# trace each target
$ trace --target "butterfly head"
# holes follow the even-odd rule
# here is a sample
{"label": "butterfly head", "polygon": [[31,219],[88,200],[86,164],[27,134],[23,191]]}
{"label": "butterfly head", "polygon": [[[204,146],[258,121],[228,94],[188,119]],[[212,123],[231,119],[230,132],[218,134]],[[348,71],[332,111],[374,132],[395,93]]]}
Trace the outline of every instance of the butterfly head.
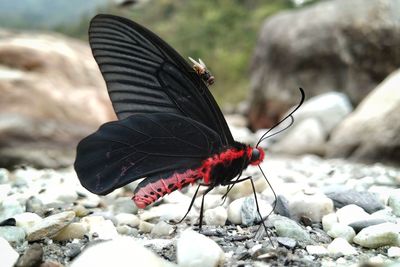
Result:
{"label": "butterfly head", "polygon": [[249,147],[248,149],[248,153],[247,153],[249,160],[249,164],[255,166],[260,164],[264,159],[265,153],[263,149],[259,147],[255,148]]}

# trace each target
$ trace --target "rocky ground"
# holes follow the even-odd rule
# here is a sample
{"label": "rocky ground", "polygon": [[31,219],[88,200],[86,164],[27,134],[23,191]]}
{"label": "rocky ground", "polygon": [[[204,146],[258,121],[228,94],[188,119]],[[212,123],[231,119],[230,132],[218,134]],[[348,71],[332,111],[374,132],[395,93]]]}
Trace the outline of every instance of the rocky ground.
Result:
{"label": "rocky ground", "polygon": [[[174,192],[146,210],[138,210],[131,200],[133,184],[117,190],[105,197],[99,197],[90,193],[81,187],[72,168],[57,171],[20,168],[10,172],[4,169],[0,170],[0,252],[3,266],[105,266],[112,265],[161,266],[224,266],[398,266],[400,258],[400,189],[396,189],[400,183],[400,169],[379,164],[366,165],[337,160],[323,160],[314,156],[306,156],[299,158],[286,158],[269,156],[262,166],[278,197],[275,210],[265,221],[268,231],[267,236],[256,212],[250,183],[236,184],[223,204],[221,198],[226,188],[215,189],[205,199],[204,227],[199,235],[197,222],[201,198],[197,199],[192,210],[185,221],[176,225],[171,222],[181,219],[190,203],[195,187],[188,188],[182,192]],[[270,213],[274,202],[273,193],[256,168],[250,168],[244,174],[254,176],[260,210],[264,217]]]}

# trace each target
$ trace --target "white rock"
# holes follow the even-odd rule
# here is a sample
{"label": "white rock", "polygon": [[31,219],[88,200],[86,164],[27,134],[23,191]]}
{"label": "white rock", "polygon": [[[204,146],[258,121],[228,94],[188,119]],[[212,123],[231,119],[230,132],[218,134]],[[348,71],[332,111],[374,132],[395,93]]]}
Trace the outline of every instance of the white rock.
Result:
{"label": "white rock", "polygon": [[339,223],[334,223],[329,231],[327,231],[327,234],[333,238],[341,237],[345,239],[349,242],[352,242],[356,234],[353,228],[345,224]]}
{"label": "white rock", "polygon": [[232,223],[237,224],[241,224],[242,222],[241,209],[243,204],[245,200],[245,198],[239,198],[230,203],[229,207],[228,208],[228,220]]}
{"label": "white rock", "polygon": [[393,258],[400,258],[400,247],[390,247],[387,252],[387,256]]}
{"label": "white rock", "polygon": [[348,225],[354,222],[370,219],[372,217],[360,207],[356,205],[352,204],[349,205],[345,206],[337,210],[336,214],[339,222]]}
{"label": "white rock", "polygon": [[400,231],[400,226],[396,224],[392,223],[384,223],[376,225],[370,226],[361,230],[354,238],[353,241],[358,244],[364,247],[371,248],[377,248],[383,246],[391,245],[395,245],[395,246],[399,245],[400,237],[399,233]]}
{"label": "white rock", "polygon": [[179,266],[202,267],[209,267],[222,266],[225,259],[224,252],[213,240],[190,229],[189,229],[182,232],[177,242],[177,261]]}
{"label": "white rock", "polygon": [[0,184],[4,184],[8,182],[10,173],[9,172],[7,169],[1,168],[0,169]]}
{"label": "white rock", "polygon": [[59,232],[57,234],[53,239],[53,240],[62,241],[76,239],[81,239],[85,236],[84,235],[88,233],[89,228],[87,224],[79,222],[73,222],[65,227]]}
{"label": "white rock", "polygon": [[328,246],[328,252],[332,255],[353,255],[357,254],[357,253],[356,249],[347,242],[344,238],[338,237],[339,238],[335,238]]}
{"label": "white rock", "polygon": [[[141,220],[145,221],[150,220],[154,218],[159,218],[165,221],[180,221],[186,213],[190,205],[183,203],[177,203],[175,204],[163,204],[159,206],[154,206],[149,210],[145,210],[139,215]],[[195,208],[192,207],[191,211],[189,213],[186,218],[188,220],[197,220],[199,215]]]}
{"label": "white rock", "polygon": [[321,222],[323,216],[333,212],[333,201],[324,195],[317,193],[311,195],[300,193],[292,197],[289,202],[289,209],[290,213],[296,220],[300,220],[302,216],[310,218],[314,222]]}
{"label": "white rock", "polygon": [[322,222],[323,230],[326,232],[330,230],[332,228],[333,224],[337,223],[338,221],[337,215],[335,213],[331,213],[324,216],[323,215]]}
{"label": "white rock", "polygon": [[[235,184],[233,188],[229,191],[228,196],[231,200],[235,200],[240,198],[249,196],[253,194],[253,191],[250,180],[248,180],[243,182]],[[264,191],[268,186],[267,182],[262,178],[253,178],[254,185],[257,193],[260,193]],[[224,194],[226,192],[226,188],[224,188],[225,190]]]}
{"label": "white rock", "polygon": [[136,227],[139,225],[140,221],[139,217],[133,214],[125,213],[120,213],[115,216],[115,217],[117,221],[117,225],[120,226],[124,225],[128,225],[131,227]]}
{"label": "white rock", "polygon": [[171,193],[164,196],[163,198],[163,202],[166,203],[174,204],[177,203],[186,203],[186,205],[189,205],[191,201],[192,198],[182,193],[181,191],[177,190],[172,192]]}
{"label": "white rock", "polygon": [[87,248],[72,262],[71,267],[105,266],[137,266],[168,267],[178,266],[163,259],[162,259],[149,250],[140,245],[130,237],[119,237],[112,240],[95,244]]}
{"label": "white rock", "polygon": [[400,189],[396,189],[391,193],[389,198],[388,201],[388,206],[392,208],[392,213],[398,217],[400,217]]}
{"label": "white rock", "polygon": [[23,213],[25,209],[17,200],[10,197],[3,199],[1,206],[0,204],[0,221],[10,218],[17,214]]}
{"label": "white rock", "polygon": [[1,266],[6,267],[13,267],[14,265],[17,261],[19,257],[19,255],[4,238],[0,237],[0,250]]}
{"label": "white rock", "polygon": [[110,220],[106,220],[97,223],[93,223],[89,225],[89,234],[92,238],[93,234],[96,234],[97,238],[105,240],[112,239],[118,236],[118,233],[112,221]]}
{"label": "white rock", "polygon": [[75,212],[71,211],[66,211],[46,217],[27,231],[27,241],[34,241],[42,239],[46,237],[52,237],[58,233],[62,229],[68,225],[73,220],[75,216]]}
{"label": "white rock", "polygon": [[[223,203],[222,196],[223,195],[215,194],[207,194],[204,199],[204,209],[206,210],[214,208],[219,206]],[[198,197],[197,197],[194,204],[196,208],[200,209],[201,206],[202,196]],[[226,200],[225,202],[225,206],[227,204]]]}
{"label": "white rock", "polygon": [[154,224],[144,221],[140,221],[139,227],[138,227],[140,232],[145,233],[149,233],[153,230],[154,226]]}
{"label": "white rock", "polygon": [[13,216],[13,217],[16,221],[16,226],[22,227],[27,233],[35,224],[36,224],[43,220],[40,216],[34,213],[29,212],[25,212],[25,213],[18,214]]}
{"label": "white rock", "polygon": [[323,246],[315,245],[307,245],[306,248],[307,252],[311,255],[324,256],[328,254],[328,250]]}
{"label": "white rock", "polygon": [[163,221],[161,221],[154,225],[154,226],[151,231],[151,235],[154,237],[158,237],[167,236],[171,235],[174,231],[174,227],[170,224],[167,223]]}
{"label": "white rock", "polygon": [[204,213],[204,220],[205,224],[210,225],[217,225],[221,226],[225,225],[228,215],[227,211],[224,207],[220,206],[215,208],[206,210]]}

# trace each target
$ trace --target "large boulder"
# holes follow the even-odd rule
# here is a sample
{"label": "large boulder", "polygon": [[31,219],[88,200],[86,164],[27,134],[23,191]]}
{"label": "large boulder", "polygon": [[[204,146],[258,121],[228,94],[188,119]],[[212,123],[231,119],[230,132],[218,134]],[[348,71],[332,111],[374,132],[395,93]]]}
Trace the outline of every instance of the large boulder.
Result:
{"label": "large boulder", "polygon": [[16,164],[26,163],[38,167],[61,167],[73,163],[75,148],[79,140],[93,131],[102,123],[115,117],[106,91],[104,82],[87,44],[61,35],[15,33],[2,30],[0,36],[0,167],[10,167]]}
{"label": "large boulder", "polygon": [[327,156],[334,157],[349,157],[356,160],[365,161],[378,162],[376,161],[391,163],[400,164],[400,69],[386,79],[364,99],[353,113],[352,113],[334,130],[328,143]]}
{"label": "large boulder", "polygon": [[334,1],[323,1],[317,4],[297,10],[280,13],[266,20],[262,28],[255,51],[251,71],[251,84],[252,94],[250,108],[250,122],[253,128],[271,127],[284,112],[298,101],[297,87],[303,87],[308,97],[330,91],[340,91],[349,96],[352,104],[356,105],[389,74],[395,70],[400,64],[400,0],[377,0],[373,1],[357,0],[336,0]]}

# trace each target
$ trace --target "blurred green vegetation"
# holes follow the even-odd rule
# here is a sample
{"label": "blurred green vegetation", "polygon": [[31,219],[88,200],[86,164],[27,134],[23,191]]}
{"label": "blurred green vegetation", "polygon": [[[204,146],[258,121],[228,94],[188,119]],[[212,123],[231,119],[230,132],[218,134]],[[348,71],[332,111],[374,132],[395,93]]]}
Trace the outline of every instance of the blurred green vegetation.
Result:
{"label": "blurred green vegetation", "polygon": [[[160,36],[179,52],[184,57],[201,58],[216,78],[216,83],[210,88],[220,104],[235,104],[246,98],[249,91],[249,66],[253,51],[262,22],[270,15],[282,10],[292,8],[294,4],[289,0],[187,0],[154,0],[132,8],[118,8],[112,5],[98,10],[99,13],[109,13],[127,17],[149,28]],[[82,38],[86,38],[89,17],[85,17],[78,23],[66,26],[58,27],[57,31]]]}

